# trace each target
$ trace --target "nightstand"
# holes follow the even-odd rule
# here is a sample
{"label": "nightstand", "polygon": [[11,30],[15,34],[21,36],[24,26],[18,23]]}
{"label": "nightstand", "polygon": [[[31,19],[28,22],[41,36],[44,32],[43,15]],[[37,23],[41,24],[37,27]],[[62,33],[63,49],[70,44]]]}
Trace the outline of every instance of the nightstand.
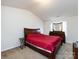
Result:
{"label": "nightstand", "polygon": [[74,59],[78,59],[78,42],[74,42],[76,43],[73,43],[73,51]]}
{"label": "nightstand", "polygon": [[24,38],[19,38],[20,42],[20,47],[22,50],[25,45],[24,44]]}

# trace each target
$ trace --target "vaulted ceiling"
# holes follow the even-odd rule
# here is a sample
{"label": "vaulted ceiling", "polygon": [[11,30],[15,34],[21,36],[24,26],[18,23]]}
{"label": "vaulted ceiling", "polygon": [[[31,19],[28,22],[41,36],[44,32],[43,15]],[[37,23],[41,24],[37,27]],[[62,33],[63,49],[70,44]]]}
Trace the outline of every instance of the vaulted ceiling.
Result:
{"label": "vaulted ceiling", "polygon": [[77,16],[78,10],[78,0],[2,0],[1,3],[3,5],[14,7],[18,8],[22,8],[30,11],[38,16],[43,19],[46,20],[51,17],[64,16]]}

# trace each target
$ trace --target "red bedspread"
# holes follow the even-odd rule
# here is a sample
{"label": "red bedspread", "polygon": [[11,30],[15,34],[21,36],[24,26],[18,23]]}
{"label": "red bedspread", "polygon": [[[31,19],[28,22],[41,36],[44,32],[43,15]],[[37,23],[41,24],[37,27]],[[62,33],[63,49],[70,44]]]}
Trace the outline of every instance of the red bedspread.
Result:
{"label": "red bedspread", "polygon": [[35,45],[48,50],[53,51],[54,50],[56,45],[61,39],[59,36],[51,36],[40,34],[29,34],[27,37],[27,41]]}

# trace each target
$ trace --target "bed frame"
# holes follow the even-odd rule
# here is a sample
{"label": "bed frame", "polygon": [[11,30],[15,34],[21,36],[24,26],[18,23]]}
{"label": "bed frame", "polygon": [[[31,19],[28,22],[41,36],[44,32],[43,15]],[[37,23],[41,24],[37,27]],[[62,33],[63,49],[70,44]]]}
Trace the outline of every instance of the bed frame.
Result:
{"label": "bed frame", "polygon": [[[50,59],[56,59],[55,56],[56,58],[56,54],[62,44],[62,41],[61,41],[57,44],[55,48],[56,48],[54,52],[53,50],[51,53],[45,51],[41,49],[37,49],[39,48],[33,46],[29,44],[25,41],[25,45],[38,52],[41,54],[45,55],[46,56]],[[29,33],[34,32],[36,32],[41,29],[37,28],[39,29],[34,29],[24,28],[24,38],[26,38]]]}

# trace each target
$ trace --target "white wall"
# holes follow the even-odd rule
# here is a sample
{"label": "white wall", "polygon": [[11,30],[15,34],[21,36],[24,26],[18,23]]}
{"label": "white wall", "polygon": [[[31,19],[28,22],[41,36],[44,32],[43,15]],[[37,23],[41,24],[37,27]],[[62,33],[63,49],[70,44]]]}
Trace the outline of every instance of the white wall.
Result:
{"label": "white wall", "polygon": [[55,18],[57,17],[52,17],[48,20],[44,22],[44,26],[45,24],[44,29],[44,33],[47,34],[48,34],[51,29],[51,23],[55,22],[59,22],[64,21],[67,23],[67,27],[66,34],[67,34],[66,38],[66,42],[70,43],[74,42],[78,40],[78,16],[66,17],[60,16],[62,17]]}
{"label": "white wall", "polygon": [[28,28],[40,28],[42,33],[43,31],[43,24],[42,20],[41,20],[36,16],[30,12],[26,10],[22,9],[15,8],[6,6],[1,6],[1,8],[2,12],[1,10],[2,17],[1,15],[2,19],[1,17],[2,21],[1,26],[2,26],[1,31],[2,29],[1,33],[2,31],[1,35],[2,33],[1,44],[1,51],[5,51],[5,50],[13,48],[19,46],[19,38],[23,37],[23,30],[25,27]]}
{"label": "white wall", "polygon": [[44,34],[50,35],[49,34],[50,29],[51,31],[51,21],[44,21]]}

